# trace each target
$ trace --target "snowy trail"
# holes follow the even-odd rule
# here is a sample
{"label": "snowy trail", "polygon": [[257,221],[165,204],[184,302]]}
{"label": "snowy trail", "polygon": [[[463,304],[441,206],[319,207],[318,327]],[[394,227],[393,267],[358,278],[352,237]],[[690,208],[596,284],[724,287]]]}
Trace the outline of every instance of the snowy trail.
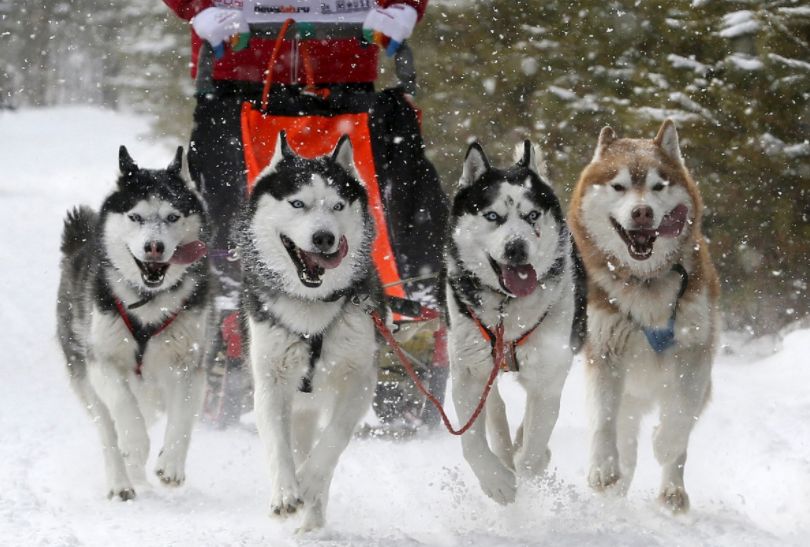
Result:
{"label": "snowy trail", "polygon": [[[0,215],[2,226],[2,342],[12,357],[0,361],[0,440],[0,541],[5,545],[442,545],[730,545],[810,544],[810,369],[807,365],[810,330],[789,333],[778,352],[766,357],[721,355],[714,373],[714,397],[693,435],[686,475],[693,511],[677,519],[660,510],[654,501],[660,472],[649,445],[653,419],[643,422],[637,478],[626,500],[596,496],[586,487],[587,444],[582,362],[577,361],[565,387],[560,420],[552,438],[552,475],[539,484],[522,486],[516,504],[503,509],[485,498],[463,459],[459,441],[442,432],[407,442],[353,440],[335,473],[326,531],[301,538],[294,536],[295,522],[278,522],[267,517],[268,480],[258,436],[245,429],[214,431],[198,425],[190,449],[187,485],[173,491],[156,484],[130,504],[105,500],[101,453],[96,432],[71,392],[54,334],[59,238],[65,209],[79,202],[97,206],[114,181],[119,143],[127,145],[136,161],[145,166],[163,166],[171,159],[172,146],[146,138],[149,120],[90,108],[68,108],[0,113]],[[514,422],[519,417],[523,394],[508,376],[501,387]]]}

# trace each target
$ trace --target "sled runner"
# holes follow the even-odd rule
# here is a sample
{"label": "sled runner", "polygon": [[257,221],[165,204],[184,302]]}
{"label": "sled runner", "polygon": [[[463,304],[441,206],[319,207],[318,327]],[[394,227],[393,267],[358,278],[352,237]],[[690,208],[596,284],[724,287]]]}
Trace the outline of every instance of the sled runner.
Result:
{"label": "sled runner", "polygon": [[[444,332],[435,309],[442,250],[441,236],[447,218],[447,201],[435,169],[425,156],[420,124],[420,113],[410,100],[417,90],[412,52],[404,43],[394,59],[399,86],[376,92],[371,84],[315,85],[307,53],[309,41],[362,36],[361,24],[330,24],[298,23],[288,20],[283,23],[251,24],[251,33],[276,39],[275,48],[267,68],[261,100],[242,103],[242,140],[249,193],[257,176],[269,162],[275,148],[277,136],[283,130],[291,148],[300,156],[315,157],[329,154],[344,133],[350,137],[357,172],[367,191],[376,232],[372,255],[398,326],[398,340],[436,393],[443,393],[447,375],[447,358]],[[424,422],[438,424],[438,416],[411,384],[390,350],[380,348],[380,373],[374,405],[377,415],[387,428],[403,425],[405,430]],[[272,75],[284,38],[292,39],[302,61],[303,85],[275,82]],[[210,47],[204,44],[198,63],[197,93],[209,92],[213,59]],[[220,392],[208,395],[206,411],[216,412],[227,389],[227,365],[212,385]]]}

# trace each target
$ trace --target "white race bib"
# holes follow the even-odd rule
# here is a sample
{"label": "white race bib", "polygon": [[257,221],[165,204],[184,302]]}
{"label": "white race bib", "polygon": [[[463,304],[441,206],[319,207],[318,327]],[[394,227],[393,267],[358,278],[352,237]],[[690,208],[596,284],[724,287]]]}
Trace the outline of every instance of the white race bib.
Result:
{"label": "white race bib", "polygon": [[231,0],[231,5],[243,3],[243,12],[248,23],[281,23],[290,18],[300,22],[323,23],[362,23],[365,19],[367,14],[376,4],[374,0]]}

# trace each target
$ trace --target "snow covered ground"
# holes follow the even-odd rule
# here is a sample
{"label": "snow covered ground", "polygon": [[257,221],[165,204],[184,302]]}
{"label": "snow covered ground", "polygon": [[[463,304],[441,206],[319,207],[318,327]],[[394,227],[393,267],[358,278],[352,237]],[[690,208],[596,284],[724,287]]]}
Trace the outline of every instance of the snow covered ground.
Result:
{"label": "snow covered ground", "polygon": [[[172,153],[171,143],[149,139],[147,119],[89,108],[66,108],[0,113],[0,217],[2,221],[0,339],[8,357],[0,361],[0,543],[6,545],[441,545],[729,545],[810,544],[810,330],[796,330],[777,343],[731,346],[719,359],[714,372],[714,399],[694,431],[686,474],[693,511],[678,518],[661,511],[655,502],[659,473],[650,448],[651,417],[644,424],[636,482],[625,500],[594,495],[585,485],[587,444],[582,362],[577,361],[566,385],[559,422],[552,438],[552,472],[538,484],[522,486],[516,503],[503,509],[485,498],[463,459],[458,440],[440,432],[407,442],[354,439],[340,461],[332,491],[327,530],[311,536],[295,537],[295,521],[280,522],[267,517],[268,479],[258,437],[247,429],[216,431],[198,425],[191,444],[187,485],[171,490],[156,484],[131,503],[110,502],[105,499],[102,459],[96,432],[70,390],[55,336],[54,306],[58,275],[58,244],[65,209],[80,202],[98,206],[114,182],[119,144],[126,144],[141,166],[166,166]],[[508,376],[501,387],[515,421],[524,396]]]}

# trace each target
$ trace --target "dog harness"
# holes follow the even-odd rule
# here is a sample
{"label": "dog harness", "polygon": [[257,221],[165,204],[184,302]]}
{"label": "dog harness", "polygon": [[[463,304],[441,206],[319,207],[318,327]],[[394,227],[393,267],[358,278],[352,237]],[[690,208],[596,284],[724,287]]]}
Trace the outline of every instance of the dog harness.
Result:
{"label": "dog harness", "polygon": [[672,312],[668,321],[667,326],[662,328],[648,327],[641,327],[652,349],[657,353],[661,353],[672,347],[675,343],[675,332],[674,328],[676,317],[678,302],[684,294],[688,285],[688,274],[683,266],[680,263],[673,265],[672,270],[678,273],[681,277],[681,283],[678,294],[672,308]]}
{"label": "dog harness", "polygon": [[323,338],[322,334],[317,334],[306,337],[302,336],[302,340],[309,345],[309,365],[306,373],[301,379],[299,386],[299,391],[305,393],[312,393],[312,381],[317,361],[319,360],[322,352]]}
{"label": "dog harness", "polygon": [[[309,347],[309,357],[307,370],[301,379],[298,386],[298,390],[303,393],[311,393],[313,389],[312,383],[317,363],[321,356],[323,345],[323,334],[331,328],[332,322],[324,328],[321,333],[307,335],[298,333],[300,340]],[[344,307],[348,302],[353,302],[358,303],[364,299],[356,287],[353,286],[348,288],[336,291],[321,301],[327,302],[335,302],[344,297],[346,298],[343,304]],[[257,315],[258,319],[264,321],[272,320],[278,323],[278,319],[265,307],[264,303],[260,298],[257,303],[258,310]]]}
{"label": "dog harness", "polygon": [[115,305],[120,316],[137,343],[136,355],[135,356],[136,361],[135,374],[140,378],[142,378],[143,359],[147,345],[150,339],[164,331],[176,318],[181,310],[185,309],[185,303],[179,310],[168,317],[163,323],[154,326],[148,325],[141,325],[140,322],[129,315],[126,308],[119,298],[115,298]]}
{"label": "dog harness", "polygon": [[[451,281],[452,294],[461,312],[475,323],[484,339],[490,343],[493,359],[498,352],[498,344],[502,345],[504,355],[501,367],[504,371],[519,372],[519,365],[516,353],[517,347],[525,343],[531,334],[542,324],[549,312],[548,309],[532,327],[514,340],[507,342],[503,341],[503,322],[501,318],[494,332],[483,324],[470,306],[462,301],[458,293],[461,289],[456,282]],[[538,280],[538,284],[543,284],[560,275],[564,269],[565,263],[563,257],[558,257],[543,277]],[[477,280],[462,277],[461,283],[471,284],[475,288],[481,288]],[[512,297],[507,295],[505,301]]]}
{"label": "dog harness", "polygon": [[477,316],[469,306],[466,306],[466,311],[468,316],[477,326],[482,336],[491,345],[491,353],[494,360],[499,343],[505,349],[504,354],[504,358],[501,366],[503,371],[518,372],[520,369],[516,353],[517,348],[525,343],[533,332],[542,324],[548,314],[548,309],[531,328],[515,339],[507,342],[503,340],[504,328],[502,318],[498,323],[493,333]]}

